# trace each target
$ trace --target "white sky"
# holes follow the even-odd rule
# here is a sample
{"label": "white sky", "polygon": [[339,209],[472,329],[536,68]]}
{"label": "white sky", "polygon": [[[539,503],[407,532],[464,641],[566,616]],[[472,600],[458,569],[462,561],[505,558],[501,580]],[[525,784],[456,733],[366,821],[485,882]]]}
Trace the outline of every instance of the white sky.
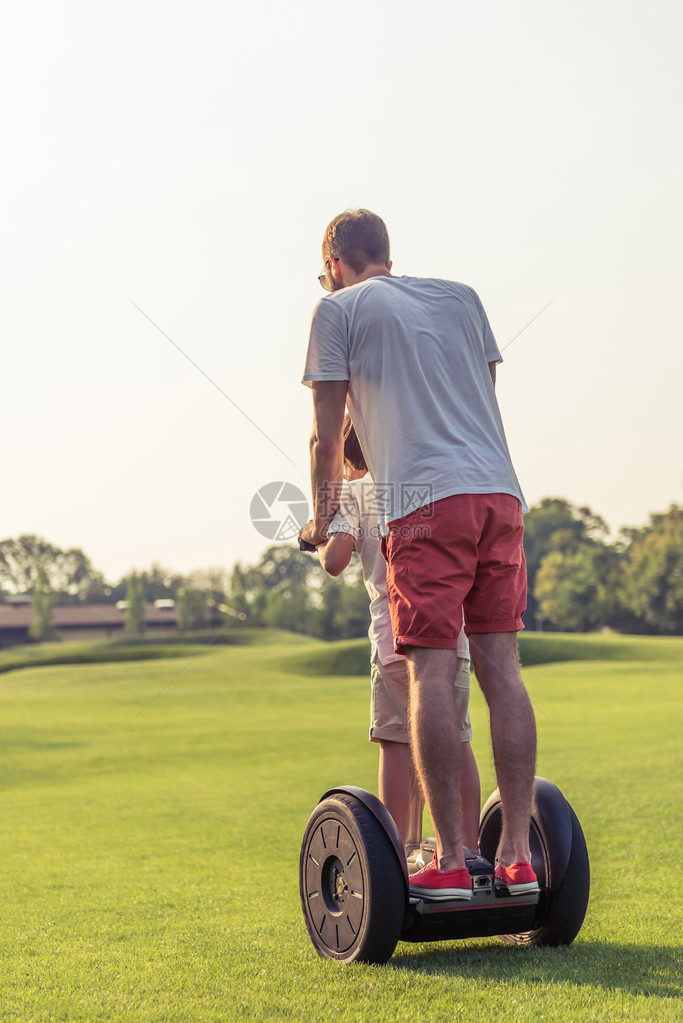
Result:
{"label": "white sky", "polygon": [[[369,206],[388,222],[395,273],[450,277],[475,286],[502,347],[552,298],[553,304],[510,346],[498,374],[498,392],[516,470],[530,504],[551,495],[588,505],[616,530],[683,500],[681,357],[682,8],[677,2],[505,0],[323,4],[263,1],[240,10],[213,0],[123,0],[107,6],[81,0],[5,2],[0,34],[2,224],[0,228],[0,466],[0,539],[33,531],[61,547],[80,546],[109,580],[157,561],[177,571],[255,561],[268,544],[249,522],[250,498],[263,483],[286,479],[309,493],[307,444],[311,418],[311,393],[299,384],[312,309],[319,296],[320,244],[327,221],[347,207]],[[214,388],[129,301],[136,303],[218,385]],[[267,441],[216,388],[221,388],[274,442]]]}

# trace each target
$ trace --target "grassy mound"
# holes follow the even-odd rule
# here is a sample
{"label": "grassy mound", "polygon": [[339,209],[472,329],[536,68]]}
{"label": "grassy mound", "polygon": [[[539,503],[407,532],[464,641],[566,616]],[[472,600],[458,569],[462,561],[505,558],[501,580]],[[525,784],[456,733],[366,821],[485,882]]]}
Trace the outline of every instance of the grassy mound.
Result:
{"label": "grassy mound", "polygon": [[523,666],[528,666],[580,660],[595,661],[683,661],[683,638],[628,636],[607,633],[582,635],[557,633],[521,632],[519,636],[520,659]]}
{"label": "grassy mound", "polygon": [[[123,637],[112,640],[34,644],[0,650],[0,673],[24,668],[54,665],[111,663],[193,657],[219,647],[254,647],[262,653],[275,649],[283,671],[293,674],[321,677],[365,676],[369,673],[370,647],[367,638],[326,643],[300,634],[272,629],[241,628],[217,632],[201,631],[161,637],[148,636],[139,638]],[[523,667],[575,661],[623,661],[640,662],[683,661],[683,637],[666,638],[597,634],[583,635],[552,633],[522,632],[519,636],[520,659]]]}
{"label": "grassy mound", "polygon": [[356,639],[324,644],[320,643],[307,650],[288,655],[283,659],[282,666],[288,673],[322,677],[331,676],[364,676],[369,674],[370,666],[370,644],[368,639]]}
{"label": "grassy mound", "polygon": [[0,673],[31,667],[66,665],[71,664],[97,664],[193,657],[213,647],[234,646],[293,646],[308,642],[307,637],[278,630],[254,629],[243,628],[223,631],[198,631],[160,637],[126,637],[88,642],[65,642],[39,643],[13,647],[0,651]]}
{"label": "grassy mound", "polygon": [[[683,661],[683,638],[676,637],[670,638],[622,636],[612,634],[578,635],[573,634],[524,632],[519,635],[520,659],[523,667],[578,661],[609,661],[642,662]],[[291,673],[323,677],[364,676],[369,673],[370,647],[368,640],[359,639],[328,643],[312,643],[309,648],[284,656],[282,668]]]}

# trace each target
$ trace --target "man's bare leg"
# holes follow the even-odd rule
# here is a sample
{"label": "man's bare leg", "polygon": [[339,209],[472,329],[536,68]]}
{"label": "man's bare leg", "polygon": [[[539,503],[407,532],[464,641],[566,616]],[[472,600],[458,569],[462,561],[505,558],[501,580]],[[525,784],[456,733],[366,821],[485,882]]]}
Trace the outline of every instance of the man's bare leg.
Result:
{"label": "man's bare leg", "polygon": [[536,759],[536,727],[532,705],[521,677],[517,646],[517,633],[470,634],[469,638],[471,655],[476,676],[489,706],[493,754],[503,811],[503,823],[498,855],[500,863],[505,867],[519,861],[530,859],[529,828]]}
{"label": "man's bare leg", "polygon": [[415,765],[435,831],[437,862],[440,871],[451,871],[465,866],[463,847],[459,781],[461,760],[460,722],[456,721],[454,685],[458,664],[457,652],[453,650],[440,650],[408,646],[406,650],[410,680],[410,724],[412,752]]}
{"label": "man's bare leg", "polygon": [[391,815],[398,829],[402,842],[405,843],[406,837],[411,788],[410,779],[410,743],[380,740],[379,767],[378,782],[380,799]]}

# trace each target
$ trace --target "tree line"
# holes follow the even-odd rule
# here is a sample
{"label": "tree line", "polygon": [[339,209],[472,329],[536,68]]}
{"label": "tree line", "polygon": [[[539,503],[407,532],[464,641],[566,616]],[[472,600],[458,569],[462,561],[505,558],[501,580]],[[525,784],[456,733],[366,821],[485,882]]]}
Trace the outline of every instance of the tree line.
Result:
{"label": "tree line", "polygon": [[[562,498],[545,498],[525,516],[525,548],[528,578],[528,601],[524,621],[527,629],[584,632],[606,628],[625,633],[669,635],[683,635],[683,507],[672,505],[667,512],[652,514],[646,527],[623,530],[615,541],[608,540],[609,530],[604,520],[586,507],[577,507]],[[336,579],[327,578],[313,555],[306,557],[289,547],[271,547],[257,565],[246,568],[237,563],[231,576],[230,601],[247,615],[252,624],[277,626],[329,639],[363,635],[368,623],[368,600],[357,561],[353,572]]]}
{"label": "tree line", "polygon": [[[126,631],[139,634],[144,628],[144,603],[162,599],[175,600],[179,627],[185,631],[241,623],[251,626],[280,628],[330,640],[363,636],[368,628],[368,598],[357,557],[339,579],[327,577],[314,555],[303,555],[295,545],[276,544],[267,549],[255,565],[235,564],[230,573],[218,568],[181,575],[155,564],[147,571],[136,572],[111,586],[79,549],[62,550],[33,535],[0,542],[0,602],[18,593],[32,597],[36,638],[49,638],[50,610],[54,603],[93,603],[126,601]],[[652,514],[647,526],[622,530],[617,539],[610,541],[607,523],[587,507],[578,507],[561,498],[545,498],[525,515],[525,547],[528,576],[528,605],[524,620],[528,629],[585,632],[608,628],[625,633],[683,635],[683,507],[672,505],[667,512]]]}
{"label": "tree line", "polygon": [[564,500],[547,498],[525,515],[525,548],[528,570],[529,598],[525,623],[528,628],[545,628],[581,633],[607,627],[625,633],[668,635],[683,635],[683,507],[673,504],[667,512],[651,514],[648,525],[638,528],[623,529],[615,541],[608,541],[608,526],[587,507],[576,508]]}
{"label": "tree line", "polygon": [[132,572],[115,583],[109,583],[80,548],[64,550],[35,535],[26,534],[17,538],[0,541],[0,603],[22,597],[31,603],[34,618],[29,632],[34,639],[43,640],[54,638],[53,609],[55,604],[113,604],[122,601],[125,606],[125,632],[134,635],[144,635],[146,604],[161,600],[174,600],[178,626],[183,631],[215,628],[232,615],[239,621],[239,613],[224,603],[228,584],[228,575],[222,568],[200,569],[185,576],[154,563],[149,570]]}

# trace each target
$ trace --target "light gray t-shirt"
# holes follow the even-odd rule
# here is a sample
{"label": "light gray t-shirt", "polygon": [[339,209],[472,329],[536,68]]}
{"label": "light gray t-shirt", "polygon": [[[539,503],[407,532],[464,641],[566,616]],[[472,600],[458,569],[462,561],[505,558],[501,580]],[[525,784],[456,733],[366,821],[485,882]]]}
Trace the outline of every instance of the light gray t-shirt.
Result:
{"label": "light gray t-shirt", "polygon": [[376,277],[323,297],[314,311],[303,381],[349,380],[347,405],[377,491],[381,531],[387,533],[389,523],[429,503],[459,493],[508,493],[520,499],[524,511],[528,510],[511,462],[488,364],[503,361],[480,301],[473,288],[447,280],[406,277]]}

